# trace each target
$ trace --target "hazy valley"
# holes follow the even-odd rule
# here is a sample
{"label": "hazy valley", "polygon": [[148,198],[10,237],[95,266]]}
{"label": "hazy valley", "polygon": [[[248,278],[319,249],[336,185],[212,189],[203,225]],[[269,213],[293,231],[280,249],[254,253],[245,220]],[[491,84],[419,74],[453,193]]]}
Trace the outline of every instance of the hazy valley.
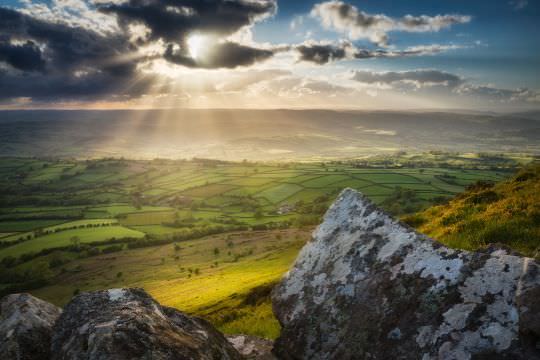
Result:
{"label": "hazy valley", "polygon": [[527,113],[503,115],[475,113],[357,111],[291,110],[204,110],[95,111],[0,111],[0,154],[6,156],[40,156],[84,158],[119,157],[142,159],[165,158],[179,159],[204,158],[239,161],[244,159],[253,160],[311,160],[352,158],[381,154],[391,154],[399,151],[418,152],[432,151],[535,153],[539,151],[540,121],[535,118],[535,113]]}

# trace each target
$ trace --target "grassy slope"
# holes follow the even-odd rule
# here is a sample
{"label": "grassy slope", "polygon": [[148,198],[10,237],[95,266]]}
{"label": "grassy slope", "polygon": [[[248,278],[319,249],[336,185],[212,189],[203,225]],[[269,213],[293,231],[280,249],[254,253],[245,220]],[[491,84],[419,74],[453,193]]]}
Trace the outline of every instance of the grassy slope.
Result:
{"label": "grassy slope", "polygon": [[404,220],[421,231],[452,247],[472,250],[484,247],[493,243],[498,243],[506,245],[528,256],[538,257],[540,249],[540,165],[527,167],[510,179],[492,186],[480,184],[459,195],[448,204],[430,208],[425,211],[415,215],[405,217]]}
{"label": "grassy slope", "polygon": [[[299,250],[310,236],[310,229],[302,230],[290,229],[259,232],[242,232],[210,236],[200,239],[178,243],[181,249],[175,249],[174,244],[139,249],[75,260],[66,265],[64,270],[53,278],[50,285],[30,292],[36,296],[61,306],[70,300],[76,288],[82,291],[120,287],[143,287],[162,304],[207,318],[225,333],[245,333],[271,338],[278,337],[280,326],[273,315],[267,291],[253,293],[253,289],[268,289],[288,270]],[[36,261],[48,261],[53,254]]]}

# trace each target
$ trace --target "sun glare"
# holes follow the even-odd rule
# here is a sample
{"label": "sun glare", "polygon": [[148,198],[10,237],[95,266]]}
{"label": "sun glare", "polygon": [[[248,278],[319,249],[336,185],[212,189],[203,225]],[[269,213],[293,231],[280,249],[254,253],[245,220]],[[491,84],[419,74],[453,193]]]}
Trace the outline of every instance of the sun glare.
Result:
{"label": "sun glare", "polygon": [[200,58],[206,46],[208,46],[209,42],[208,38],[202,35],[198,34],[196,34],[189,36],[187,40],[188,50],[191,56],[196,59],[196,58]]}

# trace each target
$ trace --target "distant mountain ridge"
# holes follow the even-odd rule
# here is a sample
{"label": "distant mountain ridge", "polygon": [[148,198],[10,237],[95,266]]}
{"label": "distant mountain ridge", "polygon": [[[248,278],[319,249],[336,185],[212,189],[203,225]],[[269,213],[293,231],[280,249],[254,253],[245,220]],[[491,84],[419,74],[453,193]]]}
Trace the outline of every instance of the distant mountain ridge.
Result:
{"label": "distant mountain ridge", "polygon": [[228,160],[297,160],[331,158],[346,158],[401,151],[427,151],[432,150],[486,152],[517,152],[540,153],[540,121],[533,116],[529,117],[525,114],[511,115],[472,114],[440,112],[337,111],[327,110],[184,110],[98,111],[77,110],[63,111],[42,110],[22,111],[0,111],[0,156],[52,156],[85,158],[94,157],[121,156],[135,158],[182,158],[201,157]]}

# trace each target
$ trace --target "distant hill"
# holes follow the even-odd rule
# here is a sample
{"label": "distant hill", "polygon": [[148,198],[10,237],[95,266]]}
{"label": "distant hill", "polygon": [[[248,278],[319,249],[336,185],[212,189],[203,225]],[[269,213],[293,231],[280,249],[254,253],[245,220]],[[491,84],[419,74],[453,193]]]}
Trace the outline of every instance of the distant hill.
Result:
{"label": "distant hill", "polygon": [[417,229],[451,247],[473,250],[488,246],[495,243],[506,245],[525,255],[538,258],[540,254],[540,165],[533,165],[519,171],[515,176],[506,181],[495,184],[480,182],[470,186],[467,191],[459,195],[447,204],[433,207],[415,215],[407,216],[403,220]]}
{"label": "distant hill", "polygon": [[355,158],[368,155],[394,153],[399,151],[420,152],[435,150],[458,152],[485,152],[540,153],[540,121],[532,114],[500,114],[433,112],[298,110],[208,110],[178,109],[172,110],[105,111],[0,111],[0,156],[45,156],[71,158],[123,157],[151,159],[156,158],[208,158],[226,160],[298,160]]}

